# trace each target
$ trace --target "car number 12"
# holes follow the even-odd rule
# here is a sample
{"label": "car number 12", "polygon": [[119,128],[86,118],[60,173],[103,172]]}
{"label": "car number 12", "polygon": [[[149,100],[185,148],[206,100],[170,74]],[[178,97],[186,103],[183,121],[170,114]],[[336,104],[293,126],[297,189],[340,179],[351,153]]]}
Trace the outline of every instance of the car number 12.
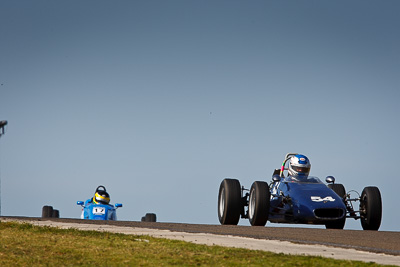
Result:
{"label": "car number 12", "polygon": [[103,207],[94,207],[92,211],[93,214],[98,215],[105,214],[105,208]]}

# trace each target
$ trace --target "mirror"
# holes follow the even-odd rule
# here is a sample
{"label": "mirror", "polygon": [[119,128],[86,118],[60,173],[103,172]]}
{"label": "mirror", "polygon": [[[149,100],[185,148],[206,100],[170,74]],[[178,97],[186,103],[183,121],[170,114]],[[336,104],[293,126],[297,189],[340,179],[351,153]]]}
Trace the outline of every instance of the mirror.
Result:
{"label": "mirror", "polygon": [[335,178],[332,176],[327,176],[326,178],[326,182],[329,183],[330,183],[334,184],[335,182]]}
{"label": "mirror", "polygon": [[123,206],[121,203],[116,203],[115,206],[117,208],[119,208]]}
{"label": "mirror", "polygon": [[77,201],[77,205],[79,205],[83,206],[84,202],[82,201]]}
{"label": "mirror", "polygon": [[278,175],[274,175],[272,178],[273,182],[279,182],[281,179],[282,178]]}

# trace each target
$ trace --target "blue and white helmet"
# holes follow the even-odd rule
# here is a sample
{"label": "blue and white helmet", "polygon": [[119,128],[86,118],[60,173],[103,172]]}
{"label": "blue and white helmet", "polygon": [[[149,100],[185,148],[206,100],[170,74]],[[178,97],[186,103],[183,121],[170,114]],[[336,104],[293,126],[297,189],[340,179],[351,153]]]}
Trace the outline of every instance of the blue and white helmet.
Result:
{"label": "blue and white helmet", "polygon": [[300,154],[297,154],[290,159],[289,165],[288,172],[290,176],[301,177],[306,177],[309,175],[311,166],[309,159],[305,156]]}

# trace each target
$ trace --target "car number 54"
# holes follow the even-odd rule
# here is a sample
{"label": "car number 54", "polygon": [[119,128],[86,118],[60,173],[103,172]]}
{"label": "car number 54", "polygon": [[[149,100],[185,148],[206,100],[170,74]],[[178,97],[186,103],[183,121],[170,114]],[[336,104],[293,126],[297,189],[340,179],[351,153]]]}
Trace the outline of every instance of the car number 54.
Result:
{"label": "car number 54", "polygon": [[326,198],[322,198],[319,196],[311,196],[311,200],[315,202],[326,202],[330,201],[333,202],[336,200],[330,196],[324,197]]}

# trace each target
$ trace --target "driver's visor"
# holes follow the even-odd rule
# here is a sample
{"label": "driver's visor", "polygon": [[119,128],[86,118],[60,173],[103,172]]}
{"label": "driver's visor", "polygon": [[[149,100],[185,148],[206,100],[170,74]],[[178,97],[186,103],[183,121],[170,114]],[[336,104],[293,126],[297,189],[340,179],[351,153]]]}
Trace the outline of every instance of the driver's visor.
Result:
{"label": "driver's visor", "polygon": [[308,173],[310,172],[310,168],[308,167],[292,166],[293,170],[298,173]]}

